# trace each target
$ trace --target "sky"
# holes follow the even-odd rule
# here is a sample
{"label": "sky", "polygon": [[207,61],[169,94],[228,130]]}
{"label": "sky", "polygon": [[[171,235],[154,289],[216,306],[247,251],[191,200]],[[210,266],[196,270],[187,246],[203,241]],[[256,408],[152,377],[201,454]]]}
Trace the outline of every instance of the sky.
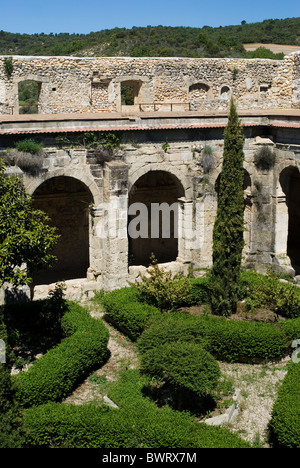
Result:
{"label": "sky", "polygon": [[85,34],[106,29],[152,25],[202,27],[206,25],[214,27],[239,24],[244,20],[248,23],[259,22],[265,19],[279,19],[295,17],[300,17],[300,0],[241,0],[237,1],[215,0],[100,0],[9,0],[0,0],[0,29],[9,32],[30,34],[43,32],[47,34],[64,32]]}

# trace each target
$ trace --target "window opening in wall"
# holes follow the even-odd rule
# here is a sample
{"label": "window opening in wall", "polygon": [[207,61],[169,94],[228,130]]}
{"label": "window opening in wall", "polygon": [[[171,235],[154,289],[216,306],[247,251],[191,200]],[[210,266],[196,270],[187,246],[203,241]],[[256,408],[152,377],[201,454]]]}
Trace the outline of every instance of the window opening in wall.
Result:
{"label": "window opening in wall", "polygon": [[134,91],[134,86],[132,85],[122,85],[121,88],[121,101],[122,105],[134,105],[135,94]]}
{"label": "window opening in wall", "polygon": [[132,106],[140,103],[138,101],[141,86],[141,82],[137,80],[131,80],[129,81],[125,81],[121,83],[121,102],[122,106]]}
{"label": "window opening in wall", "polygon": [[264,97],[267,93],[271,87],[271,85],[267,84],[261,84],[259,87],[260,96]]}
{"label": "window opening in wall", "polygon": [[26,80],[19,82],[18,87],[19,114],[38,114],[38,109],[39,99],[41,87],[41,83],[33,80]]}

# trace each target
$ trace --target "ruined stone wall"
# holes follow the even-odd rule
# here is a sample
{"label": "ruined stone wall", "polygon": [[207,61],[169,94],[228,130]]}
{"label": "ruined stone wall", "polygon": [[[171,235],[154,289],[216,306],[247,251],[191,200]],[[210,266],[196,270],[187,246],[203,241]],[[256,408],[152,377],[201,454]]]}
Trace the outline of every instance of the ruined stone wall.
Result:
{"label": "ruined stone wall", "polygon": [[[16,56],[12,57],[13,69],[11,76],[6,76],[4,68],[4,57],[0,57],[0,114],[18,113],[18,82],[31,79],[40,83],[39,113],[80,113],[110,111],[114,112],[129,111],[177,111],[226,110],[231,94],[235,97],[238,109],[285,108],[300,107],[300,53],[294,53],[287,56],[281,61],[262,59],[231,59],[153,58],[114,58],[24,57]],[[136,83],[139,91],[134,106],[121,106],[121,85],[130,82]]]}
{"label": "ruined stone wall", "polygon": [[[87,278],[98,282],[96,287],[110,289],[126,286],[128,280],[133,280],[141,269],[138,265],[130,266],[130,251],[127,232],[128,224],[128,209],[131,201],[151,201],[150,181],[144,184],[145,177],[156,171],[164,174],[162,198],[157,194],[158,186],[153,191],[153,201],[168,201],[168,186],[179,196],[178,237],[178,255],[167,266],[175,271],[187,271],[189,264],[201,269],[212,265],[212,236],[217,207],[218,178],[221,173],[224,138],[216,131],[209,135],[202,131],[196,139],[182,134],[180,139],[167,132],[169,147],[163,145],[163,136],[143,133],[126,132],[126,138],[122,143],[122,148],[115,152],[112,161],[99,163],[91,150],[82,147],[59,149],[54,144],[46,146],[43,157],[43,168],[36,177],[22,173],[25,185],[29,193],[40,196],[45,207],[51,206],[51,213],[57,213],[58,219],[52,221],[64,224],[64,210],[68,210],[74,226],[67,223],[67,243],[60,248],[68,265],[72,263],[69,252],[79,251],[78,243],[72,240],[72,230],[82,245],[89,245],[89,253]],[[288,273],[294,271],[287,251],[289,231],[289,219],[292,214],[298,224],[299,208],[295,215],[289,204],[286,187],[291,173],[294,178],[300,167],[300,145],[295,144],[275,143],[270,138],[256,136],[249,133],[244,144],[245,160],[244,164],[245,172],[244,197],[245,201],[245,245],[243,259],[244,265],[262,271],[272,266]],[[61,178],[73,178],[79,187],[65,205],[54,190],[46,191],[42,189],[64,180]],[[256,153],[267,146],[275,155],[274,165],[267,169],[259,169],[254,162]],[[77,216],[77,198],[86,207],[89,218],[88,222]],[[84,242],[75,229],[76,225],[85,226],[84,235],[88,235]],[[211,159],[209,164],[204,163],[206,146],[211,148]],[[81,199],[85,192],[90,195],[88,199]],[[16,171],[18,167],[12,166],[9,171]],[[175,191],[175,185],[181,189]],[[294,196],[293,203],[298,200]]]}

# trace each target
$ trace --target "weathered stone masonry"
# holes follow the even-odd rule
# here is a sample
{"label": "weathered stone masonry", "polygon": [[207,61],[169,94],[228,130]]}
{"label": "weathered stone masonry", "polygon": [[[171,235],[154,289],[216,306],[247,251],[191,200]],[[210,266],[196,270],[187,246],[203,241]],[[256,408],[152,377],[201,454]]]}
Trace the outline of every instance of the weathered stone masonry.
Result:
{"label": "weathered stone masonry", "polygon": [[[35,178],[15,166],[8,167],[8,173],[20,173],[29,192],[33,195],[36,204],[51,214],[54,223],[61,229],[63,236],[57,252],[60,259],[57,267],[45,281],[83,277],[107,290],[127,285],[127,280],[134,278],[147,262],[150,249],[156,250],[162,261],[175,271],[209,267],[212,261],[212,233],[217,206],[218,178],[221,170],[223,149],[223,133],[227,120],[228,98],[233,94],[239,109],[245,135],[245,184],[245,232],[244,265],[265,272],[269,266],[296,275],[300,273],[300,171],[300,114],[299,110],[300,67],[299,54],[292,54],[282,61],[215,59],[91,59],[14,57],[13,76],[9,79],[3,75],[3,68],[0,63],[0,97],[2,113],[0,117],[0,151],[12,146],[16,139],[34,137],[44,141],[43,167]],[[178,225],[178,240],[155,239],[151,241],[128,239],[129,210],[133,203],[170,202],[179,202]],[[122,145],[109,160],[92,150],[74,145],[59,146],[56,137],[63,134],[75,143],[78,134],[84,131],[117,132]],[[18,80],[37,79],[41,82],[39,116],[18,116],[16,91]],[[138,83],[138,102],[131,106],[121,107],[120,92],[122,83]],[[275,156],[274,164],[265,170],[254,164],[257,154],[268,147]],[[212,154],[205,160],[207,146]]]}
{"label": "weathered stone masonry", "polygon": [[[102,58],[40,57],[12,57],[13,71],[11,77],[7,77],[4,70],[4,57],[0,57],[0,110],[2,114],[18,113],[18,83],[25,80],[33,80],[40,84],[39,101],[39,113],[78,113],[110,111],[115,112],[153,111],[226,110],[230,96],[234,96],[240,109],[292,108],[300,106],[299,91],[299,54],[295,53],[286,56],[282,61],[259,59],[203,59],[181,58]],[[121,85],[133,86],[135,95],[132,105],[121,106]]]}

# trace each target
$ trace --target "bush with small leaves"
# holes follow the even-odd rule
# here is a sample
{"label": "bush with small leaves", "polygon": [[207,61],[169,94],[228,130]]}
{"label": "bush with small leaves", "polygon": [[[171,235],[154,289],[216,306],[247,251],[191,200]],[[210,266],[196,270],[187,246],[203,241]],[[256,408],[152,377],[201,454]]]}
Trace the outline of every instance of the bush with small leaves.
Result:
{"label": "bush with small leaves", "polygon": [[148,275],[142,275],[135,282],[130,284],[137,290],[139,299],[158,308],[163,312],[173,310],[186,301],[192,288],[189,278],[185,277],[182,272],[174,274],[170,271],[166,271],[158,265],[156,260],[152,255],[151,260],[151,264],[147,271]]}
{"label": "bush with small leaves", "polygon": [[254,158],[254,163],[256,167],[262,170],[269,170],[274,166],[275,162],[275,155],[272,149],[268,146],[263,146],[265,147],[262,147],[255,153]]}
{"label": "bush with small leaves", "polygon": [[180,396],[182,396],[182,391],[189,390],[200,396],[206,395],[215,388],[220,376],[220,370],[217,362],[210,353],[205,350],[198,344],[190,342],[179,341],[177,342],[167,343],[153,348],[141,355],[141,370],[153,378],[162,380],[172,385],[180,392]]}

